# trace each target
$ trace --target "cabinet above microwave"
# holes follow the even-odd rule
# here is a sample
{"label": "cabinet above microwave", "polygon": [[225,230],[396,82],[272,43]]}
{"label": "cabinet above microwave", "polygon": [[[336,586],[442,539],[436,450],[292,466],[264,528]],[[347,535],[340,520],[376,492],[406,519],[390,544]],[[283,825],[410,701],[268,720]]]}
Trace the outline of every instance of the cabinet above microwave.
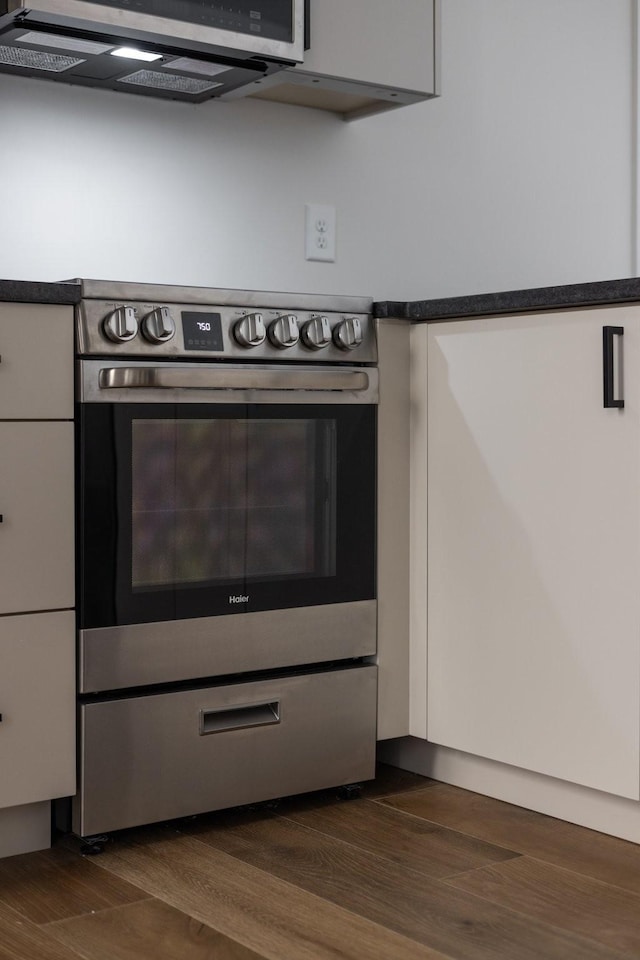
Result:
{"label": "cabinet above microwave", "polygon": [[439,94],[439,64],[440,0],[311,0],[309,15],[310,48],[305,52],[304,61],[277,74],[258,79],[227,99],[248,95],[264,99],[333,111],[350,120],[432,98]]}

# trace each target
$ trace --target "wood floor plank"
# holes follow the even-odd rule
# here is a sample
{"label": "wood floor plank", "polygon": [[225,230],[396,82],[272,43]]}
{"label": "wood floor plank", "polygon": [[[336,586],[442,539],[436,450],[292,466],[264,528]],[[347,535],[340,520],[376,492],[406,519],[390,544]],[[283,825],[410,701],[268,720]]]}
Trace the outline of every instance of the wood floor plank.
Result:
{"label": "wood floor plank", "polygon": [[367,800],[357,800],[345,803],[338,803],[312,799],[284,804],[276,810],[278,815],[346,842],[351,843],[384,858],[435,878],[440,878],[513,857],[520,854],[466,836],[458,832]]}
{"label": "wood floor plank", "polygon": [[350,910],[361,916],[453,957],[469,960],[503,960],[510,957],[519,960],[564,960],[568,957],[592,958],[621,957],[618,953],[463,891],[459,891],[360,849],[279,817],[248,815],[245,822],[231,821],[198,834],[200,840],[244,862]]}
{"label": "wood floor plank", "polygon": [[193,838],[187,836],[165,842],[137,845],[132,839],[121,844],[116,840],[98,859],[101,868],[131,882],[142,885],[149,893],[261,954],[268,960],[417,960],[444,960],[441,954],[380,926],[240,861]]}
{"label": "wood floor plank", "polygon": [[382,797],[417,789],[422,789],[437,782],[421,775],[385,764],[380,763],[376,764],[376,775],[374,780],[362,782],[362,795],[369,798]]}
{"label": "wood floor plank", "polygon": [[46,929],[56,940],[92,960],[147,960],[152,957],[156,960],[257,960],[265,960],[262,956],[190,916],[159,900],[150,899],[129,905],[101,911],[94,914],[48,924]]}
{"label": "wood floor plank", "polygon": [[17,913],[0,903],[0,960],[80,960],[80,955],[73,950],[66,948],[49,936],[47,930],[26,920]]}
{"label": "wood floor plank", "polygon": [[447,880],[452,885],[560,927],[635,956],[640,956],[640,896],[579,874],[526,857],[520,858],[478,870]]}
{"label": "wood floor plank", "polygon": [[0,859],[0,902],[14,909],[23,917],[36,924],[41,924],[132,902],[146,898],[147,894],[134,886],[115,877],[107,877],[89,860],[62,848],[55,847],[50,850]]}
{"label": "wood floor plank", "polygon": [[566,868],[640,894],[640,846],[635,844],[446,784],[437,784],[423,790],[415,791],[377,801],[394,808],[558,866]]}

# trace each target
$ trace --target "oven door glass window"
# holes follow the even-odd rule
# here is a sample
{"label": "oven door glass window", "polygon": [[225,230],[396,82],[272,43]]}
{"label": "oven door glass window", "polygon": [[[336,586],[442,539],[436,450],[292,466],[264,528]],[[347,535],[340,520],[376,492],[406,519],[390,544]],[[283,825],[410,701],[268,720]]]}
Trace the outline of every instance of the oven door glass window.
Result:
{"label": "oven door glass window", "polygon": [[326,577],[335,575],[336,421],[329,419],[133,419],[132,425],[132,590],[219,583],[231,584],[282,578]]}
{"label": "oven door glass window", "polygon": [[375,596],[375,406],[355,405],[282,406],[94,404],[82,407],[81,610],[83,628],[370,599]]}

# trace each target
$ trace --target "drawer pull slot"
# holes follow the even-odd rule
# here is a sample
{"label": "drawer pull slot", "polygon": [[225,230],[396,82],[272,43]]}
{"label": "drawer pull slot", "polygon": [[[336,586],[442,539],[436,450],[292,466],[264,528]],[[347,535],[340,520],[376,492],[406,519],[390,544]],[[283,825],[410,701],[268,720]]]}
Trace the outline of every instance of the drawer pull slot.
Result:
{"label": "drawer pull slot", "polygon": [[272,701],[271,702],[252,704],[226,708],[200,711],[200,736],[232,730],[269,725],[280,723],[280,701]]}

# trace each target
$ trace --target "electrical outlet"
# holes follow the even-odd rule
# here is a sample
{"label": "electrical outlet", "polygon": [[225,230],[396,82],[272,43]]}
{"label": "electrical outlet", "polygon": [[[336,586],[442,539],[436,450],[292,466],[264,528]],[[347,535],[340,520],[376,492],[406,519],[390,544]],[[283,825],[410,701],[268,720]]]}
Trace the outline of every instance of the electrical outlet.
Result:
{"label": "electrical outlet", "polygon": [[317,204],[305,204],[305,258],[309,260],[334,262],[336,258],[336,210],[334,206]]}

